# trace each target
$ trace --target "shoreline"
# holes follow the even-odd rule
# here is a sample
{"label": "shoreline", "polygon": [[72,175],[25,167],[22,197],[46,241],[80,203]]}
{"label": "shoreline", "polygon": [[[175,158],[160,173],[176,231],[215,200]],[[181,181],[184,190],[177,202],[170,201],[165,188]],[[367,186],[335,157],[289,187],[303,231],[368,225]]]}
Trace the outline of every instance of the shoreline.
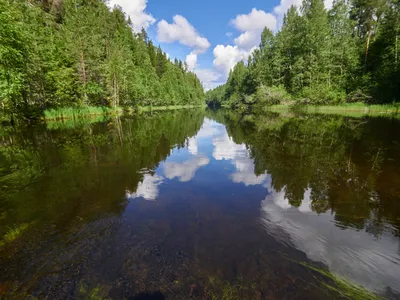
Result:
{"label": "shoreline", "polygon": [[363,103],[354,103],[352,104],[330,105],[313,105],[279,104],[266,107],[263,109],[266,111],[278,112],[283,111],[298,111],[308,113],[331,114],[354,116],[356,117],[363,116],[398,116],[400,113],[400,106],[390,105],[391,104],[379,105],[376,104],[372,105],[367,105]]}
{"label": "shoreline", "polygon": [[98,116],[117,115],[121,115],[125,113],[135,113],[156,111],[173,110],[183,109],[198,108],[205,108],[207,105],[183,105],[179,106],[155,106],[151,107],[147,106],[134,108],[128,107],[127,108],[121,107],[112,108],[104,107],[95,107],[91,106],[80,108],[63,108],[52,110],[45,111],[44,115],[42,120],[46,122],[56,122],[72,120],[77,120],[89,118]]}

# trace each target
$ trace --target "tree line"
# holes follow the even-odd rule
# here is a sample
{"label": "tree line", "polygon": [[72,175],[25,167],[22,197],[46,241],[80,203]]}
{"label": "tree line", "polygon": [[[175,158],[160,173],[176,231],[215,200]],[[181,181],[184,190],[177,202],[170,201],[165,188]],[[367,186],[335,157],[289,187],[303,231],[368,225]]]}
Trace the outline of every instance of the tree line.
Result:
{"label": "tree line", "polygon": [[149,106],[199,104],[204,103],[204,94],[202,84],[193,72],[189,71],[186,64],[178,60],[170,61],[165,53],[149,39],[145,30],[140,33],[133,33],[131,19],[126,17],[121,8],[117,6],[110,10],[102,0],[0,0],[0,98],[2,115],[31,118],[41,116],[46,109],[53,108],[95,106]]}
{"label": "tree line", "polygon": [[286,100],[296,101],[296,103],[333,104],[362,101],[368,103],[391,103],[400,101],[400,0],[335,0],[331,9],[325,9],[324,0],[304,0],[300,8],[291,7],[284,16],[281,28],[276,34],[267,28],[262,32],[260,46],[249,56],[247,64],[241,61],[231,70],[226,84],[206,93],[206,101],[211,104],[221,104],[237,108],[246,107],[256,104],[276,104]]}

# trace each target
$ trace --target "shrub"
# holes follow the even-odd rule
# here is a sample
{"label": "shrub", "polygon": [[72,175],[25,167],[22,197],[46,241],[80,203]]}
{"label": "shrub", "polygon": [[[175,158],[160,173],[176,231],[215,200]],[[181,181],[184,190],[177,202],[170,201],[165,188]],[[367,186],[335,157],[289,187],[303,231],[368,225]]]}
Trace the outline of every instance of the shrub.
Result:
{"label": "shrub", "polygon": [[302,90],[301,95],[302,99],[299,104],[314,104],[318,105],[327,104],[339,104],[345,102],[346,94],[343,90],[337,89],[335,87],[324,84],[320,84],[312,87],[306,87]]}
{"label": "shrub", "polygon": [[269,87],[262,85],[257,88],[257,90],[255,96],[255,101],[257,104],[269,106],[270,105],[274,105],[291,100],[291,97],[287,92],[283,86],[275,86]]}

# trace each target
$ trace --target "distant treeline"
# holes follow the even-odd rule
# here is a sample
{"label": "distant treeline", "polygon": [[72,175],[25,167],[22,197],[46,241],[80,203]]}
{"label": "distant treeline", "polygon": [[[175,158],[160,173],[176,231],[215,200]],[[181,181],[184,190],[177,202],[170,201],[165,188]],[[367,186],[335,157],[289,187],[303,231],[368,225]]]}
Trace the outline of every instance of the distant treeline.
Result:
{"label": "distant treeline", "polygon": [[3,116],[24,117],[30,118],[42,116],[45,110],[67,107],[106,106],[112,107],[119,106],[195,105],[204,103],[204,93],[201,83],[194,73],[188,71],[186,64],[177,60],[171,62],[160,47],[155,47],[144,30],[137,34],[133,33],[130,19],[126,17],[119,6],[110,10],[102,0],[41,0],[33,1],[11,0],[0,0],[0,108]]}
{"label": "distant treeline", "polygon": [[239,62],[230,73],[227,83],[207,93],[206,98],[208,103],[216,105],[220,104],[236,108],[244,108],[256,104],[268,105],[286,102],[308,104],[339,104],[345,102],[385,103],[400,102],[400,0],[335,0],[330,10],[325,9],[323,0],[304,0],[299,10],[293,6],[286,12],[281,29],[275,34],[267,28],[262,33],[260,47],[251,54],[247,64]]}

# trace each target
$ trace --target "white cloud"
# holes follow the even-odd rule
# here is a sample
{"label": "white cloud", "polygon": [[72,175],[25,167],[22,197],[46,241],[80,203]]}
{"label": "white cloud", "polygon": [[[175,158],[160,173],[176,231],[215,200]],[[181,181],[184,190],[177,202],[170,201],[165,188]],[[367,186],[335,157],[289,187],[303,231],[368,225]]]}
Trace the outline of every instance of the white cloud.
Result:
{"label": "white cloud", "polygon": [[281,0],[280,4],[278,6],[274,7],[274,13],[280,18],[284,17],[283,16],[292,5],[298,8],[301,6],[302,2],[302,0]]}
{"label": "white cloud", "polygon": [[264,12],[264,11],[253,8],[249,14],[245,15],[246,14],[239,15],[233,20],[231,21],[235,28],[242,32],[249,31],[258,31],[260,32],[266,27],[274,31],[277,26],[277,19],[273,14]]}
{"label": "white cloud", "polygon": [[126,196],[128,199],[141,197],[147,200],[153,201],[157,198],[159,191],[158,186],[162,183],[164,178],[160,176],[156,175],[145,174],[144,177],[143,181],[139,183],[136,192],[134,193],[127,191]]}
{"label": "white cloud", "polygon": [[331,9],[333,5],[333,0],[325,0],[324,2],[326,10],[327,9]]}
{"label": "white cloud", "polygon": [[182,163],[176,162],[166,162],[164,165],[164,174],[168,179],[172,179],[176,177],[182,182],[187,182],[191,180],[194,176],[198,168],[208,165],[210,161],[207,157],[202,156],[198,156],[188,161]]}
{"label": "white cloud", "polygon": [[195,53],[202,53],[206,51],[210,46],[209,41],[205,38],[200,36],[196,30],[187,20],[187,19],[180,15],[175,15],[173,18],[173,23],[169,24],[166,20],[161,20],[158,24],[157,36],[159,41],[162,42],[169,43],[178,42],[183,45],[190,47],[194,49]]}
{"label": "white cloud", "polygon": [[195,69],[194,71],[201,82],[205,90],[207,91],[214,88],[218,85],[223,83],[223,79],[221,78],[221,74],[218,73],[213,70],[209,69]]}
{"label": "white cloud", "polygon": [[234,34],[231,32],[227,32],[226,35],[228,37],[230,37]]}
{"label": "white cloud", "polygon": [[120,6],[127,15],[130,16],[133,26],[133,30],[136,32],[140,32],[142,28],[146,29],[150,26],[155,23],[156,19],[152,15],[145,12],[148,0],[110,0],[111,7],[114,7],[115,5]]}
{"label": "white cloud", "polygon": [[214,59],[213,64],[215,69],[223,75],[225,79],[232,68],[240,61],[246,61],[249,56],[260,43],[262,30],[266,27],[272,30],[275,30],[277,26],[277,19],[273,14],[264,12],[264,11],[253,8],[249,14],[245,14],[237,15],[236,18],[231,21],[231,24],[238,30],[242,32],[234,41],[235,45],[218,45],[213,49]]}
{"label": "white cloud", "polygon": [[255,48],[249,50],[241,49],[238,45],[234,46],[228,45],[226,46],[222,45],[218,45],[214,48],[213,53],[215,58],[213,64],[217,71],[226,76],[229,72],[238,62],[242,60],[246,60],[251,53]]}
{"label": "white cloud", "polygon": [[188,68],[191,72],[196,66],[197,64],[197,54],[193,51],[188,55],[186,57],[186,62],[188,66]]}
{"label": "white cloud", "polygon": [[[274,7],[273,11],[279,21],[279,23],[281,23],[283,16],[291,6],[295,6],[298,10],[301,7],[303,0],[281,0],[279,5]],[[326,9],[330,9],[331,8],[333,4],[333,0],[324,0],[325,7]],[[283,25],[282,24],[278,24],[281,25]]]}
{"label": "white cloud", "polygon": [[235,44],[241,49],[247,50],[248,51],[254,47],[260,44],[260,39],[261,41],[260,34],[262,34],[256,31],[247,31],[243,33],[238,37],[234,39]]}

